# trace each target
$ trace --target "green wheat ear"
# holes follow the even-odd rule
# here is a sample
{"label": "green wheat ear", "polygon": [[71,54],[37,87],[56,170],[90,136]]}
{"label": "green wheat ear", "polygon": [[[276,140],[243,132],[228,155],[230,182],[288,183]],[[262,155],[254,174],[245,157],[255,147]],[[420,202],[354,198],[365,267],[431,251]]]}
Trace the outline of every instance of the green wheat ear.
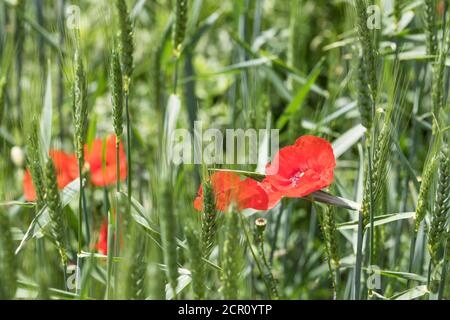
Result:
{"label": "green wheat ear", "polygon": [[372,103],[369,88],[367,84],[367,77],[366,70],[364,66],[363,58],[360,57],[357,70],[357,77],[358,75],[357,81],[358,101],[358,105],[360,113],[361,119],[362,124],[370,131],[372,124]]}
{"label": "green wheat ear", "polygon": [[65,227],[64,223],[63,216],[61,201],[57,183],[56,170],[52,159],[50,157],[47,161],[45,169],[46,201],[49,211],[50,218],[51,222],[50,225],[50,229],[51,235],[54,239],[60,255],[63,266],[67,266],[67,257],[64,242]]}
{"label": "green wheat ear", "polygon": [[377,52],[375,47],[373,43],[373,38],[369,29],[367,25],[368,18],[367,9],[368,5],[366,0],[355,0],[355,4],[357,16],[357,24],[358,36],[361,43],[362,50],[363,56],[363,67],[367,76],[369,86],[372,98],[372,103],[375,103],[378,93],[378,87],[376,66],[376,62]]}
{"label": "green wheat ear", "polygon": [[123,96],[122,73],[119,55],[115,50],[112,54],[111,65],[111,84],[112,100],[112,104],[113,124],[116,137],[120,138],[123,133]]}
{"label": "green wheat ear", "polygon": [[32,179],[33,186],[36,191],[36,206],[37,211],[44,207],[45,203],[45,196],[44,173],[42,167],[42,163],[41,156],[39,139],[38,134],[38,123],[36,117],[30,121],[30,133],[28,134],[26,142],[27,148],[28,165]]}
{"label": "green wheat ear", "polygon": [[433,133],[436,133],[436,131],[441,125],[445,126],[447,117],[444,110],[445,108],[445,74],[446,60],[448,53],[448,48],[441,46],[440,50],[432,67],[433,80],[432,81],[432,109],[434,117],[433,120]]}
{"label": "green wheat ear", "polygon": [[188,0],[176,0],[175,19],[175,23],[173,31],[173,45],[174,55],[178,58],[181,53],[182,49],[182,45],[184,41],[186,32],[187,19],[188,11]]}
{"label": "green wheat ear", "polygon": [[336,214],[336,208],[333,206],[326,206],[323,210],[322,224],[321,225],[324,238],[327,255],[330,262],[333,268],[339,267],[340,261],[338,253],[337,236],[337,230],[335,218]]}
{"label": "green wheat ear", "polygon": [[78,50],[76,50],[74,56],[74,62],[75,74],[73,88],[73,109],[75,129],[75,142],[76,152],[78,160],[82,163],[84,160],[84,147],[86,139],[87,123],[88,108],[87,101],[87,83],[86,76],[84,68],[83,63]]}
{"label": "green wheat ear", "polygon": [[390,113],[388,113],[383,121],[381,130],[376,138],[376,142],[374,146],[371,173],[372,178],[367,180],[365,185],[364,194],[362,205],[363,222],[364,226],[369,224],[370,217],[370,203],[372,199],[375,208],[380,197],[381,185],[385,179],[387,171],[388,160],[392,129],[391,118]]}
{"label": "green wheat ear", "polygon": [[450,163],[449,150],[447,146],[442,148],[439,161],[438,180],[435,202],[432,217],[428,238],[428,249],[433,262],[436,266],[439,261],[439,250],[442,246],[442,242],[445,230],[446,222],[448,218],[450,189]]}
{"label": "green wheat ear", "polygon": [[437,17],[436,8],[437,4],[436,0],[424,0],[425,12],[425,27],[427,47],[427,54],[432,56],[436,55],[438,49],[437,42],[437,30],[436,15]]}
{"label": "green wheat ear", "polygon": [[212,185],[210,181],[205,181],[203,184],[203,201],[202,224],[202,251],[205,258],[209,257],[213,247],[216,244],[217,218],[216,204],[215,197]]}
{"label": "green wheat ear", "polygon": [[187,225],[185,229],[186,238],[189,250],[189,257],[191,269],[192,283],[192,287],[195,299],[201,300],[205,298],[206,285],[205,284],[205,264],[202,259],[203,255],[202,247],[200,239],[200,235],[196,231],[192,225]]}
{"label": "green wheat ear", "polygon": [[133,53],[134,49],[133,36],[133,30],[132,23],[130,18],[125,0],[116,0],[116,6],[117,10],[119,19],[119,40],[121,60],[123,76],[123,81],[124,91],[127,93],[129,90],[129,85],[131,80],[131,76],[133,71]]}
{"label": "green wheat ear", "polygon": [[426,215],[426,211],[428,202],[428,196],[430,188],[434,179],[434,174],[437,166],[438,160],[434,157],[433,157],[425,164],[424,173],[419,191],[416,209],[415,214],[415,232],[417,233],[419,229],[421,223]]}

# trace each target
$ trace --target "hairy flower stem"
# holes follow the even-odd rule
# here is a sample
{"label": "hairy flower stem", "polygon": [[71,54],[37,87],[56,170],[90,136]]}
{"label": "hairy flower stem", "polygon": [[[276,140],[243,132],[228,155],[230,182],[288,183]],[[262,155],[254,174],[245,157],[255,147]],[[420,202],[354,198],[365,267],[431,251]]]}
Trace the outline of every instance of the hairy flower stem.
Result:
{"label": "hairy flower stem", "polygon": [[266,219],[262,218],[258,218],[255,223],[255,239],[257,244],[259,256],[264,266],[265,270],[265,277],[270,284],[272,294],[274,299],[279,299],[278,289],[277,287],[277,283],[272,273],[270,264],[268,262],[266,257],[264,245],[265,241],[265,230],[267,223]]}
{"label": "hairy flower stem", "polygon": [[259,272],[262,278],[267,291],[268,297],[269,299],[273,299],[272,293],[272,289],[265,276],[264,269],[257,255],[254,250],[250,236],[246,226],[245,218],[241,211],[240,213],[239,211],[239,217],[241,221],[241,225],[244,232],[245,238],[252,256]]}

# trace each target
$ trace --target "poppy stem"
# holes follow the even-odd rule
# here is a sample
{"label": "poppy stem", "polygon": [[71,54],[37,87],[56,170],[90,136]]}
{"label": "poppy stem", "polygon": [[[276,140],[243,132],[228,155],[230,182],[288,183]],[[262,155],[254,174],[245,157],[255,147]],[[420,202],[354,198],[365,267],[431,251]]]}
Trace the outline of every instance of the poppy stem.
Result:
{"label": "poppy stem", "polygon": [[270,285],[267,281],[266,277],[257,255],[256,254],[253,248],[252,243],[250,239],[249,233],[245,224],[245,218],[242,213],[243,212],[239,212],[241,223],[247,243],[250,251],[254,259],[255,263],[262,278],[266,287],[269,299],[271,300],[273,299],[272,294],[272,290]]}

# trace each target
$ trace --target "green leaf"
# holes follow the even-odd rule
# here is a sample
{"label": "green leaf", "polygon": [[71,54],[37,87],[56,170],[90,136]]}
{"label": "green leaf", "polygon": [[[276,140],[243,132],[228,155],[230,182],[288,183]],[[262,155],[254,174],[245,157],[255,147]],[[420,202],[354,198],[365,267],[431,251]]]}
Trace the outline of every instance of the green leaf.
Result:
{"label": "green leaf", "polygon": [[[404,280],[410,280],[425,283],[427,282],[427,278],[423,276],[417,274],[405,272],[392,271],[388,270],[381,270],[373,269],[371,270],[375,273],[386,277],[399,279]],[[368,270],[368,268],[364,268],[364,270]]]}
{"label": "green leaf", "polygon": [[208,170],[216,172],[223,172],[236,173],[234,174],[245,176],[261,182],[262,181],[263,181],[266,176],[267,175],[255,172],[252,172],[240,170],[219,169],[217,169],[211,168]]}
{"label": "green leaf", "polygon": [[[192,280],[191,273],[188,269],[183,268],[179,268],[178,270],[179,274],[180,274],[178,278],[176,292],[176,296],[180,296],[178,295],[190,284]],[[171,284],[166,284],[165,290],[166,292],[166,298],[167,300],[171,300],[174,296],[173,291],[170,285]]]}
{"label": "green leaf", "polygon": [[[39,285],[30,281],[24,280],[17,280],[17,284],[20,289],[22,289],[24,293],[29,291],[29,294],[18,298],[27,299],[35,299],[36,293],[38,293],[40,289]],[[79,298],[80,297],[76,294],[71,292],[65,291],[58,289],[52,288],[48,288],[49,294],[50,292],[51,297],[58,299],[68,299],[70,300]],[[89,299],[91,298],[86,298]]]}
{"label": "green leaf", "polygon": [[94,112],[90,118],[89,125],[86,138],[86,143],[88,147],[88,150],[91,150],[93,141],[94,141],[96,135],[97,125],[97,114],[95,113]]}
{"label": "green leaf", "polygon": [[181,107],[181,102],[179,96],[175,94],[170,94],[166,110],[164,122],[163,141],[163,146],[165,146],[163,153],[167,158],[164,159],[164,161],[167,165],[172,159],[172,153],[173,149],[171,143],[172,143],[171,139],[173,133],[176,128],[177,122]]}
{"label": "green leaf", "polygon": [[297,113],[303,104],[308,94],[311,90],[312,85],[316,82],[317,79],[320,74],[323,62],[322,59],[314,68],[311,72],[307,79],[307,81],[299,90],[296,95],[291,102],[286,108],[283,113],[279,118],[276,124],[276,127],[281,130],[291,118],[293,114]]}
{"label": "green leaf", "polygon": [[[145,210],[143,206],[135,199],[131,196],[132,206],[132,217],[138,224],[142,226],[147,233],[151,240],[155,242],[156,245],[161,248],[161,244],[154,236],[160,237],[160,231],[159,227],[148,218],[145,214]],[[203,261],[213,268],[220,271],[222,269],[218,265],[204,258],[203,257]],[[183,241],[176,237],[177,244],[181,249],[188,250],[188,248]],[[119,196],[127,200],[128,198],[126,193],[120,191]]]}
{"label": "green leaf", "polygon": [[[29,239],[42,236],[42,231],[50,221],[50,218],[47,206],[44,206],[37,214],[32,221],[18,247],[15,252],[17,255]],[[63,208],[69,204],[79,192],[79,177],[70,183],[62,190],[61,195],[61,203]]]}
{"label": "green leaf", "polygon": [[[374,226],[378,226],[381,225],[386,224],[400,220],[415,218],[415,212],[405,212],[401,213],[398,213],[383,215],[378,216],[374,217]],[[352,229],[356,229],[358,225],[358,221],[349,221],[351,222],[342,223],[337,226],[338,230]],[[370,224],[368,224],[365,229],[370,228]]]}
{"label": "green leaf", "polygon": [[[107,260],[108,256],[99,253],[95,253],[82,251],[80,254],[77,254],[77,258],[78,257],[82,259],[87,258],[93,258],[103,260]],[[122,257],[112,257],[113,262],[119,262],[123,261],[124,258]]]}
{"label": "green leaf", "polygon": [[9,201],[7,202],[0,202],[0,207],[4,207],[3,206],[7,207],[12,206],[17,206],[26,208],[30,208],[34,207],[35,203],[34,202],[30,202],[14,201]]}
{"label": "green leaf", "polygon": [[47,158],[50,148],[52,129],[52,89],[51,70],[51,66],[49,61],[48,66],[46,85],[46,89],[44,99],[43,108],[41,116],[40,125],[40,137],[42,145],[42,150],[44,158]]}
{"label": "green leaf", "polygon": [[412,300],[423,296],[429,293],[429,292],[426,285],[420,285],[397,294],[391,297],[390,300]]}
{"label": "green leaf", "polygon": [[244,70],[258,67],[264,65],[271,65],[271,59],[266,57],[263,57],[259,58],[248,60],[238,63],[224,67],[211,73],[205,74],[207,75],[203,75],[200,77],[207,76],[214,76],[223,74],[232,73]]}
{"label": "green leaf", "polygon": [[344,133],[337,139],[332,143],[334,154],[336,159],[338,158],[347,151],[354,145],[359,142],[365,133],[367,129],[362,125],[358,124]]}
{"label": "green leaf", "polygon": [[338,207],[356,211],[360,211],[361,209],[361,205],[351,200],[336,196],[335,196],[323,191],[316,191],[305,198],[309,199],[308,198],[313,201],[319,202],[332,205]]}

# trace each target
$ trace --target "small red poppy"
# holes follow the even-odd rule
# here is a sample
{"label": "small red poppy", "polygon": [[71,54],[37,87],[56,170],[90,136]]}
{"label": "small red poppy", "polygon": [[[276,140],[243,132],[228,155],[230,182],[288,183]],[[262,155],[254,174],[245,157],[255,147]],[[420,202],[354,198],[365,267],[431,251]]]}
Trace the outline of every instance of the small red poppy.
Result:
{"label": "small red poppy", "polygon": [[437,4],[437,10],[438,14],[442,16],[444,13],[445,9],[445,5],[444,0],[440,0]]}
{"label": "small red poppy", "polygon": [[[230,172],[215,172],[210,178],[215,197],[217,211],[226,211],[233,201],[236,203],[239,209],[251,208],[264,211],[268,204],[268,198],[266,193],[260,184],[253,179],[247,178],[241,181],[238,175]],[[203,189],[201,185],[197,197],[194,202],[194,207],[199,211],[201,211],[203,207]]]}
{"label": "small red poppy", "polygon": [[[116,137],[112,135],[107,138],[106,143],[105,165],[103,166],[103,139],[97,139],[92,142],[91,149],[86,145],[85,147],[86,161],[89,166],[89,168],[91,175],[91,181],[96,186],[105,186],[113,184],[116,182]],[[127,168],[126,157],[122,143],[120,143],[119,148],[120,176],[120,180],[125,180],[127,173]]]}
{"label": "small red poppy", "polygon": [[99,239],[97,243],[96,244],[96,249],[101,253],[105,255],[107,255],[108,249],[107,243],[108,233],[108,224],[106,220],[102,223],[100,230]]}
{"label": "small red poppy", "polygon": [[333,180],[333,173],[336,163],[331,144],[327,141],[321,138],[313,136],[303,136],[296,140],[295,145],[283,148],[276,154],[272,163],[267,165],[266,170],[266,183],[268,183],[276,190],[286,197],[303,197],[313,192],[329,186]]}
{"label": "small red poppy", "polygon": [[[69,155],[62,151],[54,150],[50,150],[49,153],[50,158],[54,161],[57,177],[57,181],[59,189],[63,189],[65,186],[78,177],[78,169],[77,160],[75,155]],[[36,198],[36,194],[32,180],[31,174],[29,170],[26,170],[23,180],[24,194],[26,201],[34,201]]]}

